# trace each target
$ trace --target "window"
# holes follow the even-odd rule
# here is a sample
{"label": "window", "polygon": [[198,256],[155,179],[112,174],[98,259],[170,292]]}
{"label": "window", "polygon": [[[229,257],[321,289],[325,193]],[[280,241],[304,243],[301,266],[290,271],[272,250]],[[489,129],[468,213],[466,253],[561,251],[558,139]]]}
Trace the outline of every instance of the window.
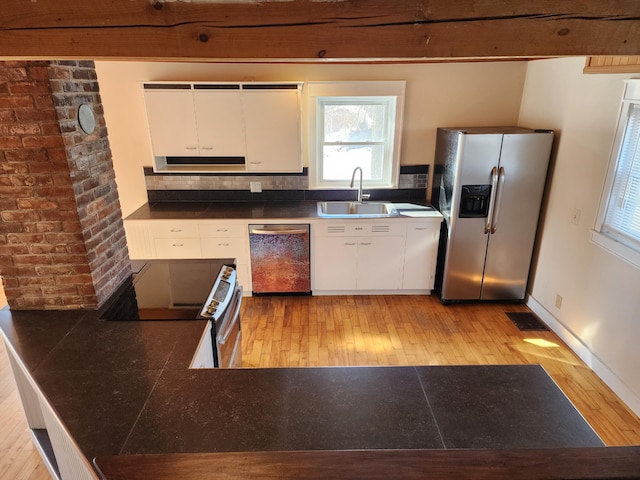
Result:
{"label": "window", "polygon": [[399,162],[401,122],[404,94],[404,82],[360,82],[316,83],[309,83],[308,94],[310,136],[310,188],[348,188],[355,168],[361,167],[363,174],[363,188],[392,188],[397,186]]}
{"label": "window", "polygon": [[595,242],[631,263],[640,267],[640,80],[630,80],[626,83],[618,125],[610,162],[610,168],[598,218],[593,238]]}

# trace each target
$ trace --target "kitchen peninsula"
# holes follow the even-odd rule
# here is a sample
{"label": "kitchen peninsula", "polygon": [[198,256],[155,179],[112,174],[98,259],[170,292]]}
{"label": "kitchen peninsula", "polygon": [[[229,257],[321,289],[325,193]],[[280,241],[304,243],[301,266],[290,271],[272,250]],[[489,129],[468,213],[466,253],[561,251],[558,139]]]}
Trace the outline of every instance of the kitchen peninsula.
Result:
{"label": "kitchen peninsula", "polygon": [[[188,369],[205,321],[157,322],[106,322],[98,319],[97,312],[12,312],[5,308],[0,313],[0,323],[34,438],[51,438],[41,442],[60,478],[97,478],[90,461],[95,457],[101,458],[107,470],[116,462],[149,459],[143,454],[195,454],[198,461],[223,461],[225,452],[232,464],[238,452],[250,452],[254,455],[287,451],[343,452],[379,450],[383,457],[388,450],[519,449],[578,448],[595,456],[610,455],[617,449],[601,448],[602,442],[540,366],[397,367],[350,367],[283,369]],[[144,467],[137,472],[144,478]]]}

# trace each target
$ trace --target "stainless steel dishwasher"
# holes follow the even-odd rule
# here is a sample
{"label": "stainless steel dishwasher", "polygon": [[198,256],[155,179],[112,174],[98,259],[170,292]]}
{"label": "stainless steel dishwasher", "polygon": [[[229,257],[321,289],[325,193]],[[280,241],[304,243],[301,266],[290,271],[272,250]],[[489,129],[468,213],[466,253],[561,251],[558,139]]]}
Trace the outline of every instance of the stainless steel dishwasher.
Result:
{"label": "stainless steel dishwasher", "polygon": [[310,224],[254,224],[249,226],[250,250],[252,278],[252,290],[254,295],[267,294],[287,294],[310,295]]}

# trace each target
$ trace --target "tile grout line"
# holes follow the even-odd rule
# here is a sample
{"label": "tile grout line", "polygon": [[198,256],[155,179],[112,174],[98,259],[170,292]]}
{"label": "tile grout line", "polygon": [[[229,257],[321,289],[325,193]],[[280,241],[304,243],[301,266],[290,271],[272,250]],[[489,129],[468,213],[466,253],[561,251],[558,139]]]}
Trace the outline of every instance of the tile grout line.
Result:
{"label": "tile grout line", "polygon": [[413,367],[415,373],[418,379],[420,385],[428,407],[430,413],[434,421],[443,449],[448,449],[445,442],[439,425],[430,402],[420,375],[418,374],[417,367]]}
{"label": "tile grout line", "polygon": [[150,398],[154,392],[157,386],[176,347],[175,342],[172,349],[160,371],[156,379],[140,409],[140,410],[127,435],[118,454],[119,455],[123,455],[123,452],[129,441],[133,432],[136,427],[138,422],[148,403]]}

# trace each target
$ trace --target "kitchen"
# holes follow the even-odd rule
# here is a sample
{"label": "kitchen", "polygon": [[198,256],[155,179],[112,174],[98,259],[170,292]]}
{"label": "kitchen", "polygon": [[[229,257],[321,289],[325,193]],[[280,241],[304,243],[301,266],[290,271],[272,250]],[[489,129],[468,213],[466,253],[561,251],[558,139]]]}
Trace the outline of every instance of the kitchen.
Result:
{"label": "kitchen", "polygon": [[[559,146],[546,220],[551,226],[544,229],[532,295],[547,311],[556,312],[554,304],[556,292],[561,292],[564,299],[563,308],[557,316],[571,327],[572,332],[583,332],[582,343],[587,345],[586,354],[594,353],[594,366],[603,368],[600,359],[607,358],[605,373],[612,369],[611,381],[634,387],[633,358],[633,312],[637,310],[632,289],[637,274],[623,264],[607,257],[588,242],[589,216],[595,212],[598,199],[592,192],[601,190],[600,181],[610,146],[620,94],[620,81],[625,75],[599,77],[582,75],[583,58],[483,64],[397,66],[380,68],[375,77],[406,78],[410,89],[432,92],[429,101],[419,95],[408,102],[406,125],[411,126],[402,147],[415,164],[423,163],[423,152],[432,151],[435,126],[458,123],[464,119],[464,124],[540,124],[561,132],[569,140]],[[118,176],[124,215],[137,206],[146,193],[140,165],[149,155],[147,143],[139,141],[144,135],[139,97],[127,96],[139,91],[135,82],[149,78],[193,79],[197,77],[209,79],[211,74],[204,65],[186,65],[187,71],[175,71],[145,76],[136,72],[137,64],[114,64],[114,69],[125,78],[128,71],[133,71],[134,81],[117,83],[109,95],[109,67],[97,64],[111,137],[122,134],[125,142],[119,146],[117,140],[111,140],[115,159],[134,166],[131,175]],[[320,65],[307,67],[318,71],[308,78],[319,79],[323,75],[333,78],[354,79],[370,78],[373,66],[334,66],[334,70],[324,72]],[[109,97],[119,96],[129,108],[123,110],[139,121],[128,122],[109,109]],[[227,77],[217,68],[234,70],[238,66],[215,67],[216,78],[235,79],[252,75],[259,66],[245,66]],[[582,221],[575,228],[569,220],[572,208],[565,207],[566,201],[582,210]],[[278,80],[300,76],[295,66],[279,66],[285,73],[270,77]],[[604,316],[607,311],[607,328],[601,327],[596,337],[594,330]],[[419,81],[410,82],[413,70],[425,71]],[[165,65],[140,64],[140,69],[169,68]],[[442,88],[458,87],[454,94],[442,95]],[[562,275],[557,275],[557,262],[563,263]],[[578,179],[571,173],[577,170],[585,174]],[[468,79],[473,79],[475,90],[469,90]],[[585,312],[585,299],[589,299],[590,312]],[[632,405],[633,394],[623,397]],[[126,188],[126,184],[135,184],[137,188]],[[134,154],[128,156],[127,144]],[[421,126],[426,135],[418,133]],[[458,96],[466,91],[467,97]],[[486,111],[491,113],[490,123]]]}

